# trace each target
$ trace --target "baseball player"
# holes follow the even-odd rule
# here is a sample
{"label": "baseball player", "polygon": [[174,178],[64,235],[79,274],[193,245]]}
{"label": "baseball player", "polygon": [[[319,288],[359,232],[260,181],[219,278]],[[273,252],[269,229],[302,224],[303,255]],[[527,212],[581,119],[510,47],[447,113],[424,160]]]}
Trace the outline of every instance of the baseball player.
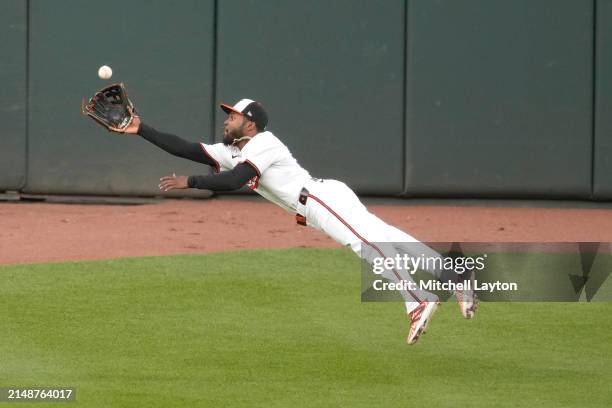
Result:
{"label": "baseball player", "polygon": [[[406,233],[386,223],[368,211],[355,194],[345,183],[335,180],[314,178],[299,164],[285,145],[271,132],[266,130],[268,116],[261,103],[248,99],[242,99],[234,105],[221,104],[221,109],[228,115],[224,123],[223,143],[210,144],[190,142],[171,134],[160,132],[142,122],[136,115],[131,124],[120,132],[138,135],[173,155],[211,166],[214,171],[212,175],[166,176],[161,178],[159,188],[165,190],[193,188],[221,191],[236,190],[246,185],[262,196],[295,215],[299,224],[313,227],[325,233],[342,245],[350,247],[359,257],[393,257],[398,254],[419,252],[414,255],[439,256],[433,250]],[[439,303],[435,295],[425,291],[405,289],[401,292],[404,299],[410,325],[407,343],[414,344],[425,330]],[[477,305],[476,296],[473,290],[455,291],[463,316],[468,319],[473,317]],[[432,269],[428,271],[442,281],[474,280],[472,272],[461,274]],[[413,281],[409,273],[391,268],[381,274],[392,282]],[[365,245],[373,251],[362,251]],[[383,246],[375,243],[394,243]],[[363,255],[367,252],[374,255]]]}

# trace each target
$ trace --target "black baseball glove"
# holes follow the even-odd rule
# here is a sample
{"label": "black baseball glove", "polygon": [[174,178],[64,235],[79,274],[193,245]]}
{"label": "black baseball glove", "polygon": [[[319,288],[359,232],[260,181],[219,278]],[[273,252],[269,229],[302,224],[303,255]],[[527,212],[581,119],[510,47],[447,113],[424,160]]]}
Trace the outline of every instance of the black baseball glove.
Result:
{"label": "black baseball glove", "polygon": [[131,123],[135,115],[135,109],[128,97],[127,92],[123,83],[117,83],[104,88],[95,93],[86,104],[84,99],[81,107],[83,114],[88,115],[98,123],[110,131],[123,132]]}

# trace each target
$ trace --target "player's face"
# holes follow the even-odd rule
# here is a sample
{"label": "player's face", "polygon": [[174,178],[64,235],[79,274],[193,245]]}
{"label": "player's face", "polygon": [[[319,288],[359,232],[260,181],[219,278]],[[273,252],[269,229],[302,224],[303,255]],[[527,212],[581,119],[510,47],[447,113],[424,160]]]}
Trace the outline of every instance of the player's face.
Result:
{"label": "player's face", "polygon": [[231,145],[234,140],[240,138],[244,136],[244,131],[248,121],[244,116],[232,111],[224,122],[224,126],[223,143],[226,145]]}

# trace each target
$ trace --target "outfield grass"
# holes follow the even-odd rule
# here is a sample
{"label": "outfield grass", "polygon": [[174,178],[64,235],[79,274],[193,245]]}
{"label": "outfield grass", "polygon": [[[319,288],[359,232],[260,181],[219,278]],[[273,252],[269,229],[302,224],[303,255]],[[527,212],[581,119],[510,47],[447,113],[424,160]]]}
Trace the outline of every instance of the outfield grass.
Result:
{"label": "outfield grass", "polygon": [[[67,406],[100,407],[242,406],[247,407],[340,406],[523,407],[609,407],[612,400],[612,303],[484,303],[474,321],[463,321],[455,304],[443,304],[432,321],[429,331],[414,347],[405,345],[407,324],[402,303],[360,303],[359,261],[345,250],[295,250],[249,251],[192,256],[137,258],[108,261],[0,267],[0,386],[76,386],[78,401]],[[47,406],[47,404],[5,404],[9,406]]]}

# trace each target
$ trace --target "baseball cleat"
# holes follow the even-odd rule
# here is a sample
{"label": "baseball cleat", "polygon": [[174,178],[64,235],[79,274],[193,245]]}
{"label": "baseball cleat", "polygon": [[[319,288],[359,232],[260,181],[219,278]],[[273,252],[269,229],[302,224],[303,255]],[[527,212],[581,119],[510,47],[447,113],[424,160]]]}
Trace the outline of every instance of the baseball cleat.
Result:
{"label": "baseball cleat", "polygon": [[472,269],[471,271],[467,271],[462,275],[465,288],[461,290],[456,290],[455,293],[461,312],[464,318],[469,319],[473,318],[478,305],[478,300],[477,295],[474,289],[475,285],[475,273]]}
{"label": "baseball cleat", "polygon": [[427,325],[431,317],[440,303],[436,301],[422,301],[417,308],[408,314],[410,321],[410,330],[407,339],[407,343],[411,345],[416,343],[422,333],[424,333],[427,329]]}

